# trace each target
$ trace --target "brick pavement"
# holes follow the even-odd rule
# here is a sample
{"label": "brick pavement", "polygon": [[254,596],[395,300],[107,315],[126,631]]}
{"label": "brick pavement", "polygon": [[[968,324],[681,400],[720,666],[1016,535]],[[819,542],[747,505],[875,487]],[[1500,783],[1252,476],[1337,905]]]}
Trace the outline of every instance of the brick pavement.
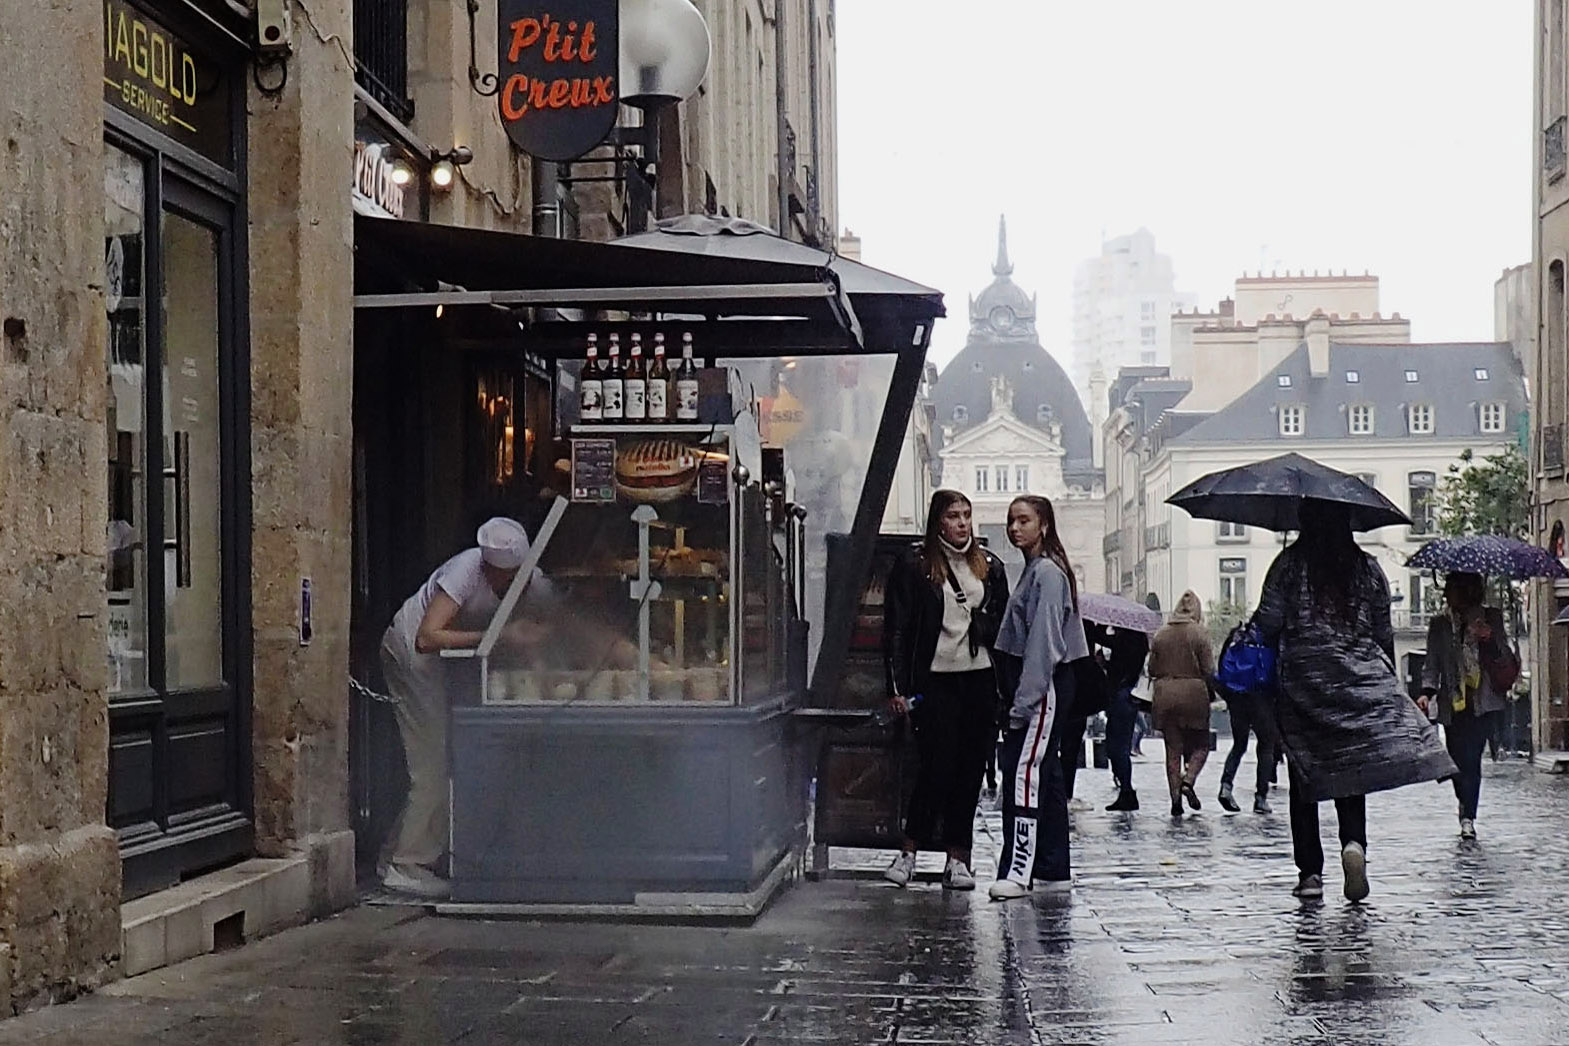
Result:
{"label": "brick pavement", "polygon": [[[0,1043],[267,1046],[290,1044],[586,1043],[765,1044],[793,1042],[1204,1044],[1535,1046],[1569,1041],[1569,780],[1533,773],[1520,761],[1488,766],[1478,844],[1456,839],[1452,793],[1435,785],[1375,797],[1369,802],[1371,899],[1360,907],[1340,900],[1338,869],[1331,867],[1323,904],[1295,902],[1282,795],[1275,816],[1223,815],[1213,802],[1219,766],[1207,768],[1200,789],[1205,811],[1174,826],[1165,809],[1155,758],[1135,768],[1147,809],[1131,817],[1095,811],[1075,815],[1076,892],[1001,905],[926,884],[902,891],[865,879],[798,883],[754,926],[741,928],[462,921],[430,917],[415,909],[360,908],[335,919],[118,984],[88,999],[0,1024]],[[1111,797],[1104,771],[1081,774],[1080,796],[1103,803]],[[1324,808],[1325,836],[1333,838],[1333,812]]]}

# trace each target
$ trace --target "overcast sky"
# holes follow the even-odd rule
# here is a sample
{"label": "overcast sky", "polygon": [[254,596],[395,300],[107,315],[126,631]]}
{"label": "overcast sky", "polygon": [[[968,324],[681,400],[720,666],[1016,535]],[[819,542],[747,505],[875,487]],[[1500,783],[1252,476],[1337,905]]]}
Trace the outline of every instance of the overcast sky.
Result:
{"label": "overcast sky", "polygon": [[1016,282],[1040,295],[1042,343],[1067,364],[1073,267],[1108,238],[1146,226],[1175,264],[1178,286],[1212,307],[1245,269],[1369,270],[1382,278],[1382,309],[1412,318],[1414,341],[1491,339],[1493,283],[1503,269],[1530,260],[1531,224],[1533,28],[1530,0],[1437,4],[1416,0],[1177,0],[837,0],[840,223],[864,238],[865,260],[943,290],[950,314],[936,332],[932,357],[943,364],[963,346],[967,298],[989,282],[999,211],[1007,214]]}

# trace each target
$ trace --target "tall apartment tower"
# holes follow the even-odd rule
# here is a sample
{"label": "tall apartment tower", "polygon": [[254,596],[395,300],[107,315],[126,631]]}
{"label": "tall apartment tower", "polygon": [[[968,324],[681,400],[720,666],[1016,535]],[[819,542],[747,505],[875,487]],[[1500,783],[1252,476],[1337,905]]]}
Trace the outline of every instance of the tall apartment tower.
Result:
{"label": "tall apartment tower", "polygon": [[1171,356],[1170,314],[1177,308],[1190,304],[1188,295],[1177,294],[1171,257],[1157,252],[1154,234],[1142,227],[1134,233],[1103,242],[1100,256],[1082,262],[1076,270],[1073,297],[1073,343],[1072,378],[1082,397],[1088,395],[1096,373],[1112,379],[1124,367],[1169,365]]}

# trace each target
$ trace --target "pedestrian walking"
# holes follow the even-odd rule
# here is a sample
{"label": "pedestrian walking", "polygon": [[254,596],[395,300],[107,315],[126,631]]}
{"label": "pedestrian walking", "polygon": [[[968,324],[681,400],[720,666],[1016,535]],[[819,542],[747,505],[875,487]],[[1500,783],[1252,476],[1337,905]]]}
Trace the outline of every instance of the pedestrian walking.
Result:
{"label": "pedestrian walking", "polygon": [[1149,651],[1149,637],[1141,631],[1087,623],[1092,644],[1104,651],[1103,662],[1109,696],[1106,718],[1106,742],[1108,762],[1118,787],[1118,796],[1106,809],[1110,811],[1135,811],[1139,809],[1138,797],[1132,781],[1132,758],[1136,733],[1138,713],[1134,691],[1142,674]]}
{"label": "pedestrian walking", "polygon": [[1368,895],[1366,794],[1451,776],[1456,772],[1434,729],[1405,692],[1396,673],[1388,582],[1376,561],[1357,546],[1352,529],[1352,508],[1348,504],[1307,498],[1298,509],[1299,535],[1270,565],[1254,621],[1262,641],[1278,650],[1277,724],[1289,774],[1290,825],[1298,882],[1292,893],[1307,899],[1322,897],[1324,856],[1319,831],[1318,802],[1333,799],[1337,808],[1345,897],[1355,903]]}
{"label": "pedestrian walking", "polygon": [[1154,721],[1164,740],[1166,751],[1166,770],[1173,818],[1182,818],[1184,801],[1196,812],[1202,806],[1195,789],[1196,780],[1208,757],[1210,737],[1210,683],[1215,671],[1214,651],[1203,625],[1202,607],[1198,596],[1190,590],[1182,596],[1167,623],[1152,639],[1148,671],[1153,684]]}
{"label": "pedestrian walking", "polygon": [[[1240,812],[1240,807],[1234,796],[1234,782],[1242,760],[1246,753],[1250,734],[1257,738],[1255,749],[1257,760],[1253,809],[1254,814],[1271,814],[1268,797],[1275,772],[1275,746],[1266,695],[1236,692],[1221,686],[1220,690],[1227,705],[1232,735],[1232,743],[1223,766],[1218,802],[1228,812]],[[1227,647],[1238,640],[1243,631],[1240,626],[1231,632],[1222,648],[1221,657],[1223,662]]]}
{"label": "pedestrian walking", "polygon": [[1419,703],[1422,711],[1442,725],[1446,746],[1459,771],[1452,781],[1458,804],[1459,831],[1462,839],[1475,839],[1483,753],[1494,732],[1497,716],[1507,707],[1508,692],[1518,674],[1518,657],[1508,642],[1502,610],[1485,604],[1485,581],[1479,573],[1451,572],[1445,578],[1444,596],[1447,609],[1430,620]]}
{"label": "pedestrian walking", "polygon": [[884,591],[884,652],[890,707],[896,715],[908,714],[915,733],[919,763],[901,851],[884,873],[885,879],[903,888],[913,875],[917,851],[922,847],[946,850],[944,888],[970,891],[976,886],[971,864],[973,824],[989,750],[995,747],[998,697],[991,650],[1009,594],[1005,567],[998,557],[983,548],[974,536],[971,501],[960,492],[940,489],[932,496],[924,539],[894,563]]}
{"label": "pedestrian walking", "polygon": [[1071,887],[1067,807],[1060,760],[1063,709],[1072,708],[1076,683],[1073,662],[1090,655],[1078,609],[1077,583],[1058,532],[1052,503],[1044,497],[1029,495],[1016,498],[1008,508],[1009,541],[1025,555],[1026,567],[1004,613],[995,649],[999,680],[1009,712],[1001,762],[1005,786],[1003,810],[1004,839],[997,880],[989,890],[993,901],[1025,897],[1037,879],[1049,890]]}

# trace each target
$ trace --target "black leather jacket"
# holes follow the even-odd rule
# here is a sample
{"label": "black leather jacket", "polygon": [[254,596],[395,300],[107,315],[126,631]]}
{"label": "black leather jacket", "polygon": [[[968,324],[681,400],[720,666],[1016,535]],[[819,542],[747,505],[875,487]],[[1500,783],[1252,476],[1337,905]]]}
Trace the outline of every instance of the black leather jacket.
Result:
{"label": "black leather jacket", "polygon": [[[920,570],[918,543],[895,561],[886,582],[884,600],[884,650],[885,672],[890,695],[912,696],[925,690],[942,624],[945,585],[936,585]],[[989,650],[993,645],[1010,594],[1003,561],[989,551],[983,550],[989,565],[982,604],[972,610],[972,639]]]}

